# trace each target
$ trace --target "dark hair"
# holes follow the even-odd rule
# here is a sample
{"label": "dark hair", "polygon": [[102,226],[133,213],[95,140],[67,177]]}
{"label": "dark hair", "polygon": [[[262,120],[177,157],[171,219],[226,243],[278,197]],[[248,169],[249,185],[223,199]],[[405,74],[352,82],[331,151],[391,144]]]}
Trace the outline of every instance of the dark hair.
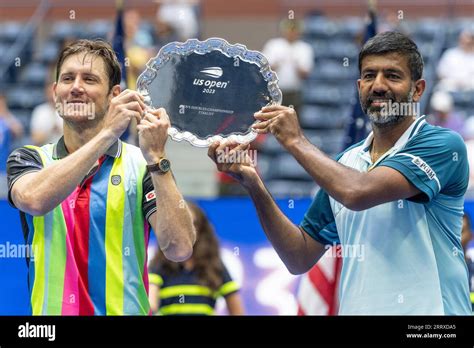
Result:
{"label": "dark hair", "polygon": [[468,227],[470,231],[471,227],[471,219],[469,214],[465,211],[464,212],[463,219],[465,219]]}
{"label": "dark hair", "polygon": [[58,82],[61,67],[65,59],[73,55],[84,52],[100,57],[104,60],[105,66],[109,79],[109,92],[113,86],[121,83],[121,68],[116,55],[110,44],[105,41],[99,39],[93,40],[82,39],[77,41],[76,41],[71,44],[64,47],[59,56],[56,66],[56,82]]}
{"label": "dark hair", "polygon": [[[194,226],[196,230],[196,241],[194,245],[192,258],[194,262],[194,269],[196,272],[199,284],[210,288],[216,292],[222,284],[223,265],[220,257],[219,244],[213,228],[203,210],[197,205],[191,202],[186,202],[192,212],[194,217]],[[170,276],[175,274],[179,274],[183,263],[176,263],[171,261],[166,258],[161,250],[159,250],[151,262],[154,265],[159,265],[164,275]]]}
{"label": "dark hair", "polygon": [[422,77],[424,62],[416,44],[408,37],[401,33],[388,31],[377,35],[367,41],[359,53],[359,73],[361,73],[362,60],[367,56],[372,55],[384,55],[390,53],[398,53],[401,55],[408,57],[408,63],[412,80],[416,81]]}

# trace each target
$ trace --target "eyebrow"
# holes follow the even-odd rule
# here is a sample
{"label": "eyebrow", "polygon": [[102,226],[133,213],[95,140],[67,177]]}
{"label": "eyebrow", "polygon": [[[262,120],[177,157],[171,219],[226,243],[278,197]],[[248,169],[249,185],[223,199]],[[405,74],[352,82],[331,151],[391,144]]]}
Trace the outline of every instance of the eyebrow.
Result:
{"label": "eyebrow", "polygon": [[[100,76],[97,74],[92,73],[88,72],[83,72],[85,73],[81,73],[85,76],[88,76],[98,78],[96,79],[101,80]],[[76,73],[71,71],[67,71],[62,73],[61,72],[60,77],[71,75],[73,75]]]}
{"label": "eyebrow", "polygon": [[[387,69],[383,69],[383,72],[386,73],[395,73],[403,75],[405,73],[402,70],[394,68],[389,68]],[[365,73],[378,71],[378,69],[371,68],[367,68],[363,70],[362,69],[362,74],[366,74]]]}

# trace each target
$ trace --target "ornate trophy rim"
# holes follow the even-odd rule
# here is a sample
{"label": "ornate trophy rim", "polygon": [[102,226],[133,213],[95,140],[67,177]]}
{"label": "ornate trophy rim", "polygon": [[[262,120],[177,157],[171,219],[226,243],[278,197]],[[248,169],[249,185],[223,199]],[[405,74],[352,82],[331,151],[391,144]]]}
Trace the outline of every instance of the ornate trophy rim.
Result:
{"label": "ornate trophy rim", "polygon": [[[260,72],[267,83],[267,87],[272,101],[266,105],[280,105],[282,101],[282,93],[278,86],[278,79],[276,73],[272,70],[268,61],[264,55],[260,52],[247,49],[246,45],[238,44],[229,44],[225,39],[213,37],[202,41],[195,39],[189,39],[185,42],[172,42],[167,44],[161,48],[156,56],[150,59],[146,65],[146,70],[139,75],[137,82],[137,89],[144,97],[146,105],[151,106],[151,98],[148,92],[148,87],[154,79],[158,70],[174,55],[180,55],[185,56],[193,53],[204,54],[214,51],[219,51],[226,56],[230,58],[238,58],[245,62],[257,65],[260,69]],[[232,134],[228,136],[215,135],[202,139],[187,131],[181,131],[172,126],[167,130],[172,139],[179,142],[185,140],[197,147],[207,147],[216,141],[220,141],[227,139],[241,143],[251,142],[256,138],[258,134],[250,128],[247,134]]]}

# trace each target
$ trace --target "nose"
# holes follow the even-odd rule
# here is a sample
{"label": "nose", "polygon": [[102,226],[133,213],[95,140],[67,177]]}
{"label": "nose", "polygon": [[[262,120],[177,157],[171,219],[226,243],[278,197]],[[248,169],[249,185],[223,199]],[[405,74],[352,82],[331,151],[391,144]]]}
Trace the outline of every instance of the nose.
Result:
{"label": "nose", "polygon": [[387,86],[385,78],[382,72],[379,72],[374,80],[373,84],[372,85],[372,93],[375,95],[384,95],[388,90],[388,86]]}
{"label": "nose", "polygon": [[71,93],[74,95],[79,95],[84,93],[83,82],[80,76],[76,76],[76,77],[72,86]]}

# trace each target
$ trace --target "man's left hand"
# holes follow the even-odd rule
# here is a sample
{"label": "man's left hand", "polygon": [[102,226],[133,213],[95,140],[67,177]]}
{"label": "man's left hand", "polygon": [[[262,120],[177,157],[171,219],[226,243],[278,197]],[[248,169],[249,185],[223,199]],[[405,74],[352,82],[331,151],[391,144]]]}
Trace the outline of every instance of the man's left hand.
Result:
{"label": "man's left hand", "polygon": [[273,134],[279,142],[286,148],[303,137],[303,134],[299,124],[297,115],[294,109],[289,107],[279,105],[265,106],[258,112],[253,115],[259,122],[254,124],[252,127],[257,133],[264,134],[269,132]]}
{"label": "man's left hand", "polygon": [[158,162],[161,157],[164,157],[165,153],[165,146],[168,136],[168,129],[170,126],[170,121],[165,109],[161,108],[160,109],[147,111],[141,122],[137,125],[139,146],[148,164],[153,164]]}

